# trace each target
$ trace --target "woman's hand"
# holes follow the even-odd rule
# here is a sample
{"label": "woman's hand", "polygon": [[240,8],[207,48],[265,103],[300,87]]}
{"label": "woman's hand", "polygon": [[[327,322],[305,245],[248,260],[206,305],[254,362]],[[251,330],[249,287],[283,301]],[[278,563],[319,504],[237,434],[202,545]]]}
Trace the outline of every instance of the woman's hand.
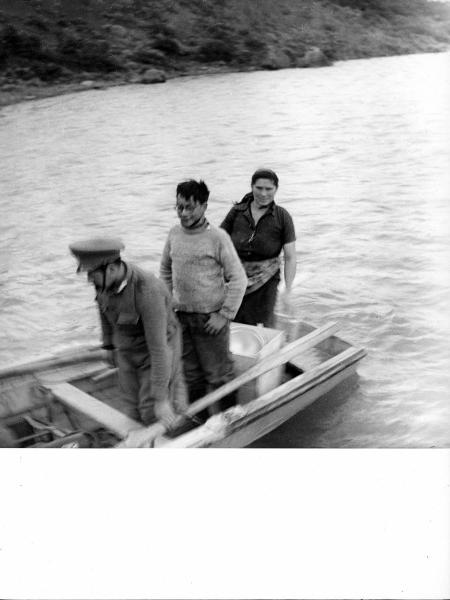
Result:
{"label": "woman's hand", "polygon": [[228,323],[228,319],[216,312],[210,314],[209,318],[204,327],[206,332],[211,335],[217,335],[223,328]]}
{"label": "woman's hand", "polygon": [[293,314],[295,310],[292,300],[291,294],[291,290],[285,288],[279,295],[279,308],[284,314],[289,315]]}

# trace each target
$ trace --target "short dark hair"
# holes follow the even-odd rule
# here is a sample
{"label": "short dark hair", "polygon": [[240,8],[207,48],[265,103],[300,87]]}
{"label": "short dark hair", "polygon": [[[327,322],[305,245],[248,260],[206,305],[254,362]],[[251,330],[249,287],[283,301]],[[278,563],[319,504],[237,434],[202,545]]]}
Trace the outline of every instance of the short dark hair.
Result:
{"label": "short dark hair", "polygon": [[178,184],[176,191],[176,195],[179,195],[188,200],[192,195],[193,199],[201,204],[205,204],[208,200],[210,192],[203,180],[198,181],[191,179]]}
{"label": "short dark hair", "polygon": [[278,189],[279,184],[279,180],[277,174],[273,170],[269,169],[262,168],[255,171],[251,179],[251,185],[254,185],[257,180],[262,178],[271,180]]}

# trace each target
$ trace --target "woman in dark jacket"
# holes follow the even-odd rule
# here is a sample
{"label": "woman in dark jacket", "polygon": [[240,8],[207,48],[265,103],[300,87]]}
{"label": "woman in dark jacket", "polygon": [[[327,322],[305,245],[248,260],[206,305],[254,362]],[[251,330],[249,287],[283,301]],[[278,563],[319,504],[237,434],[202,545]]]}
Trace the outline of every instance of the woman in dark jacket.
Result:
{"label": "woman in dark jacket", "polygon": [[245,195],[241,201],[233,206],[220,226],[229,233],[247,274],[248,286],[240,308],[234,320],[237,322],[254,325],[261,323],[268,327],[274,327],[274,311],[278,284],[280,280],[281,252],[284,258],[284,275],[286,294],[289,295],[296,273],[295,229],[292,218],[288,211],[275,203],[274,197],[278,189],[279,181],[275,172],[269,169],[259,169],[253,175],[251,181],[251,192]]}

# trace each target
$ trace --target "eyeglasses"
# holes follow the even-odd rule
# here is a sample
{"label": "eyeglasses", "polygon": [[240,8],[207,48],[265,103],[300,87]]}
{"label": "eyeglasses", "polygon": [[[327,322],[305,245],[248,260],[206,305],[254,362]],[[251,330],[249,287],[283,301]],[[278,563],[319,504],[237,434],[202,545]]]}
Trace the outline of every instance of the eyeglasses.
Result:
{"label": "eyeglasses", "polygon": [[175,205],[174,208],[177,212],[179,214],[183,213],[183,211],[187,213],[191,213],[194,212],[198,205],[189,205],[185,206],[181,205]]}

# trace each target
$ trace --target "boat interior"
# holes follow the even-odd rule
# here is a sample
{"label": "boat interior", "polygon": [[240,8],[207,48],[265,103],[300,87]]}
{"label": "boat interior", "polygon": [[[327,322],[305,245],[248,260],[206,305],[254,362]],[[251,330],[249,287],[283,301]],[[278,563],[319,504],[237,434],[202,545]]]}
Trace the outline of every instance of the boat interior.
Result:
{"label": "boat interior", "polygon": [[[55,397],[51,390],[52,385],[64,382],[67,395],[77,397],[78,391],[83,393],[82,400],[100,401],[97,405],[100,414],[104,405],[120,412],[120,396],[117,372],[100,359],[72,363],[34,371],[29,369],[21,375],[19,368],[10,375],[0,376],[0,436],[12,439],[14,447],[90,447],[98,448],[115,446],[121,440],[120,427],[126,428],[130,423],[122,423],[116,427],[106,427],[100,418],[93,418],[83,410],[77,410],[69,397],[67,403]],[[230,348],[234,359],[236,376],[245,372],[263,358],[276,354],[287,343],[311,333],[315,328],[304,322],[278,319],[277,330],[238,324],[232,324]],[[237,390],[237,403],[243,406],[299,375],[305,373],[348,349],[352,346],[336,336],[332,335],[313,346],[303,349],[297,356],[244,384]],[[188,421],[183,430],[195,427],[195,420]],[[209,411],[212,416],[218,411],[212,406]]]}

